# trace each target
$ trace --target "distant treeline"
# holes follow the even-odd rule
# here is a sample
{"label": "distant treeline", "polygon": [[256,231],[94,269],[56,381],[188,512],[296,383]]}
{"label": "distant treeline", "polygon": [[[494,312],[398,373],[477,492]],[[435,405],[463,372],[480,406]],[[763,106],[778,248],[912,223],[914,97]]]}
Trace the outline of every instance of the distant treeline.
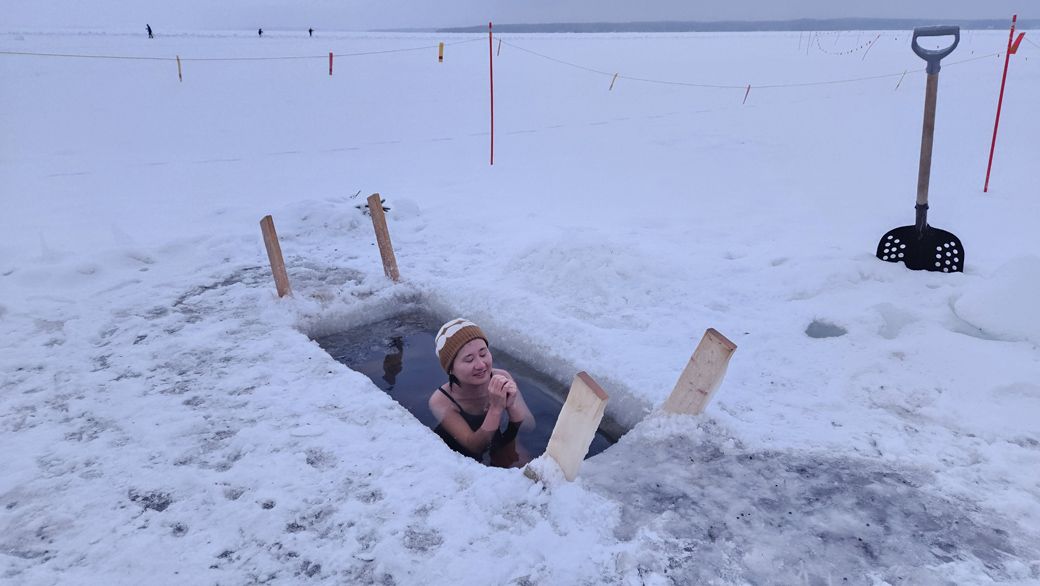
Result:
{"label": "distant treeline", "polygon": [[[861,30],[909,30],[919,26],[940,25],[958,25],[963,29],[988,29],[1005,30],[1009,28],[1010,19],[891,19],[866,18],[838,18],[834,19],[805,19],[774,21],[662,22],[586,23],[502,24],[494,24],[494,31],[508,33],[604,33],[627,32],[700,32],[768,31],[838,31]],[[486,25],[435,29],[435,32],[452,33],[484,32],[488,29]],[[1017,27],[1023,29],[1040,29],[1040,19],[1023,19],[1018,21]]]}

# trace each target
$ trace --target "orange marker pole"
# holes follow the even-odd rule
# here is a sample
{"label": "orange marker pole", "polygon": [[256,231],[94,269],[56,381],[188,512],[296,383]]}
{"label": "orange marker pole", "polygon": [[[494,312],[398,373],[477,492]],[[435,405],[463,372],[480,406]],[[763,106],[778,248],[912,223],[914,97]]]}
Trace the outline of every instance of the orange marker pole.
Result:
{"label": "orange marker pole", "polygon": [[438,54],[438,62],[443,62],[444,48],[444,43],[440,41],[439,45]]}
{"label": "orange marker pole", "polygon": [[334,54],[330,50],[329,55],[329,76],[333,76],[333,64]]}
{"label": "orange marker pole", "polygon": [[493,50],[492,27],[492,23],[489,21],[489,68],[490,90],[490,165],[494,164],[494,104],[493,81]]}
{"label": "orange marker pole", "polygon": [[989,154],[989,158],[984,186],[984,192],[988,192],[988,187],[997,136],[1007,73],[1008,69],[1010,55],[1018,48],[1016,43],[1012,46],[1017,18],[1017,13],[1012,19],[1007,50],[1005,54],[1005,61],[1001,85],[999,95],[994,128],[991,144],[991,150]]}
{"label": "orange marker pole", "polygon": [[178,73],[178,77],[180,82],[183,82],[181,61],[179,55],[176,58]]}

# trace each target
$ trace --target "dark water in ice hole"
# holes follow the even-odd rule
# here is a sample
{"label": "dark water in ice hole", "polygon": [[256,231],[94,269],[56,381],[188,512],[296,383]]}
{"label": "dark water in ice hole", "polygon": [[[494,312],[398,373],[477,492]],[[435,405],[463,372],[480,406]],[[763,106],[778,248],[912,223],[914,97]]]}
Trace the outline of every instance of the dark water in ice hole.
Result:
{"label": "dark water in ice hole", "polygon": [[[437,387],[447,382],[447,376],[441,368],[434,349],[434,333],[441,323],[416,313],[409,313],[343,332],[316,338],[316,342],[336,360],[365,375],[430,429],[438,425],[428,407],[428,398]],[[534,429],[519,433],[518,440],[534,458],[543,453],[550,437],[569,387],[495,348],[493,334],[489,332],[494,367],[507,370],[513,375],[537,424]],[[601,452],[617,440],[599,431],[594,438],[587,457]],[[434,434],[431,439],[442,440]]]}

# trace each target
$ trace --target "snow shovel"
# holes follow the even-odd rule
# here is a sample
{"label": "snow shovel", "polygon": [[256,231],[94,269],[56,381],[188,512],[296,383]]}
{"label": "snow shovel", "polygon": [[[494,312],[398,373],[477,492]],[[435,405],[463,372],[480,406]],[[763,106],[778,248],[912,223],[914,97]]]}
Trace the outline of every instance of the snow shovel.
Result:
{"label": "snow shovel", "polygon": [[[928,196],[940,61],[954,50],[959,42],[959,26],[933,26],[914,28],[912,40],[912,50],[927,63],[927,79],[916,205],[916,221],[914,225],[898,227],[891,230],[882,237],[875,252],[878,259],[890,262],[904,262],[908,269],[948,272],[963,272],[964,262],[964,248],[958,237],[947,231],[929,226],[927,222]],[[918,37],[953,36],[953,42],[948,47],[935,50],[925,49],[918,44]]]}

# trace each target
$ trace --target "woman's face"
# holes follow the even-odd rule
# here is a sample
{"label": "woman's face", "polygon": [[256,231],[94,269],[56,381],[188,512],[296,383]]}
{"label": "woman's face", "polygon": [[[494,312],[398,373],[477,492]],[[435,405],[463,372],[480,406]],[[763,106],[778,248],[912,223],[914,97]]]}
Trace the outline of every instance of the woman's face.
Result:
{"label": "woman's face", "polygon": [[492,355],[484,340],[477,338],[466,343],[457,354],[452,365],[452,372],[462,383],[476,385],[482,384],[490,380],[492,368]]}

